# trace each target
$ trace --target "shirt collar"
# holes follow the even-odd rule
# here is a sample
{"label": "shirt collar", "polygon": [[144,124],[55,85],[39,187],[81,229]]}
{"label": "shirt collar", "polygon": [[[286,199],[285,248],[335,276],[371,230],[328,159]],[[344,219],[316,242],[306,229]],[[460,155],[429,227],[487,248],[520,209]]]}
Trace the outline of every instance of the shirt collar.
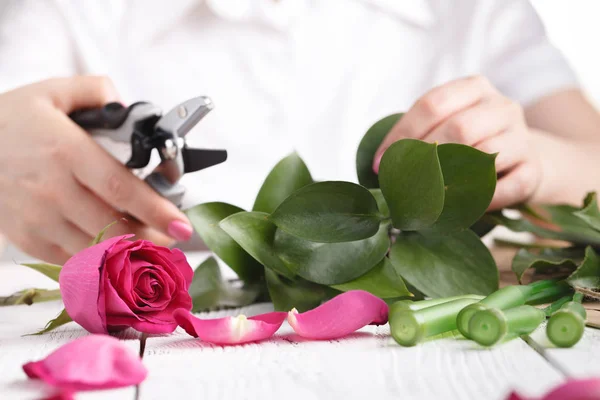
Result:
{"label": "shirt collar", "polygon": [[408,1],[404,0],[360,0],[360,1],[378,8],[385,12],[392,14],[410,24],[422,28],[430,28],[436,21],[436,17],[433,9],[430,0],[412,0]]}
{"label": "shirt collar", "polygon": [[[311,0],[260,0],[171,0],[167,3],[163,0],[131,0],[127,15],[132,19],[131,26],[135,28],[129,30],[130,39],[137,44],[152,39],[169,28],[197,7],[205,6],[214,14],[222,18],[233,21],[244,21],[261,22],[275,29],[284,29],[292,23],[296,17],[303,13]],[[435,23],[435,15],[428,0],[413,0],[409,2],[400,0],[357,0],[375,7],[379,8],[384,12],[397,16],[406,22],[417,27],[426,28]]]}

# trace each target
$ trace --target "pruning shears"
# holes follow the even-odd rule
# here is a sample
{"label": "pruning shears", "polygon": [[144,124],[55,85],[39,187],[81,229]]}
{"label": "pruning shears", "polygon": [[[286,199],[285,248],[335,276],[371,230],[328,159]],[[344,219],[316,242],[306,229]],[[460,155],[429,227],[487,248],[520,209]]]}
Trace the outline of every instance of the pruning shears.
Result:
{"label": "pruning shears", "polygon": [[[178,105],[164,115],[159,107],[148,102],[137,102],[126,107],[118,103],[110,103],[100,108],[78,110],[70,114],[70,118],[94,137],[110,153],[140,178],[145,180],[153,189],[180,207],[186,188],[178,182],[184,174],[201,170],[224,162],[227,158],[227,150],[198,149],[188,147],[185,138],[188,132],[214,108],[213,103],[209,97],[199,96],[188,100]],[[147,171],[154,148],[158,151],[160,162],[152,171]]]}

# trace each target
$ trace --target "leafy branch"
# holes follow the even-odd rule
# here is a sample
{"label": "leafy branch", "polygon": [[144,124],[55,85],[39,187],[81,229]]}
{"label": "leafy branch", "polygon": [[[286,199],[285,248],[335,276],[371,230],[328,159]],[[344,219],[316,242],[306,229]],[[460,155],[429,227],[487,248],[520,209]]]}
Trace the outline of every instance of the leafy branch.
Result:
{"label": "leafy branch", "polygon": [[[254,299],[270,299],[278,310],[289,310],[292,306],[303,312],[343,291],[358,289],[366,290],[388,301],[416,296],[442,297],[468,293],[486,295],[498,289],[498,270],[492,257],[474,229],[476,224],[491,225],[480,220],[490,203],[496,186],[495,155],[489,155],[467,146],[455,144],[438,145],[407,139],[395,143],[384,153],[378,176],[372,170],[373,157],[382,140],[401,115],[397,114],[377,122],[365,135],[357,151],[358,183],[334,181],[314,182],[307,167],[298,154],[291,154],[279,162],[270,173],[259,190],[253,210],[247,211],[226,203],[206,203],[187,210],[190,220],[206,244],[220,259],[237,273],[244,285],[261,293]],[[195,309],[212,308],[215,301],[195,302]],[[216,294],[225,283],[219,279],[213,285]]]}

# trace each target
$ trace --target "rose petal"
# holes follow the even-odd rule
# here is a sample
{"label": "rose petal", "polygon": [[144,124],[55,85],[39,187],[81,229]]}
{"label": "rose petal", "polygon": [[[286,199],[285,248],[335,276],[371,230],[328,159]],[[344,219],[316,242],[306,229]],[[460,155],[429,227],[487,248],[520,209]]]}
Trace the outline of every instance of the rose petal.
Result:
{"label": "rose petal", "polygon": [[300,314],[294,309],[288,313],[288,321],[296,333],[302,337],[321,340],[341,338],[369,324],[386,324],[388,316],[388,306],[384,301],[368,292],[359,290],[344,292],[312,310]]}
{"label": "rose petal", "polygon": [[[591,378],[587,379],[571,379],[553,389],[544,396],[539,399],[542,400],[600,400],[600,378]],[[508,400],[534,400],[534,399],[523,397],[514,392],[513,391],[507,399]]]}
{"label": "rose petal", "polygon": [[214,319],[201,319],[195,316],[185,309],[177,309],[173,314],[176,321],[187,333],[204,341],[216,344],[228,345],[239,344],[263,340],[271,337],[279,329],[286,317],[286,312],[273,312],[250,317],[239,315],[236,317],[229,317]]}
{"label": "rose petal", "polygon": [[79,391],[84,390],[109,389],[139,384],[147,377],[147,371],[138,355],[116,338],[105,335],[89,335],[70,342],[56,350],[43,360],[25,364],[23,368],[26,374],[33,379],[40,379],[49,384],[62,389]]}
{"label": "rose petal", "polygon": [[69,259],[62,268],[59,277],[59,284],[62,298],[68,315],[85,329],[92,333],[106,333],[107,329],[104,302],[99,300],[100,282],[100,269],[104,262],[107,253],[118,242],[133,236],[132,234],[108,239],[98,244],[83,250]]}

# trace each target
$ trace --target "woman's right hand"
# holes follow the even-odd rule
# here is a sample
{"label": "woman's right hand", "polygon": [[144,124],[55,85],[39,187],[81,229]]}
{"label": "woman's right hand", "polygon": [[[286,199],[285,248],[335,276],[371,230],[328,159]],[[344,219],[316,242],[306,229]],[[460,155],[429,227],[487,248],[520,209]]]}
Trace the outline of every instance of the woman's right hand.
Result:
{"label": "woman's right hand", "polygon": [[111,80],[101,77],[81,76],[69,78],[52,79],[22,87],[0,95],[0,232],[19,248],[37,258],[54,263],[62,263],[75,253],[88,246],[93,237],[105,226],[124,216],[115,210],[123,210],[135,218],[111,228],[110,236],[127,233],[151,240],[158,244],[167,245],[176,240],[188,240],[192,233],[191,225],[185,216],[177,207],[157,193],[99,146],[87,133],[69,119],[68,114],[80,108],[101,107],[107,103],[120,100]]}

